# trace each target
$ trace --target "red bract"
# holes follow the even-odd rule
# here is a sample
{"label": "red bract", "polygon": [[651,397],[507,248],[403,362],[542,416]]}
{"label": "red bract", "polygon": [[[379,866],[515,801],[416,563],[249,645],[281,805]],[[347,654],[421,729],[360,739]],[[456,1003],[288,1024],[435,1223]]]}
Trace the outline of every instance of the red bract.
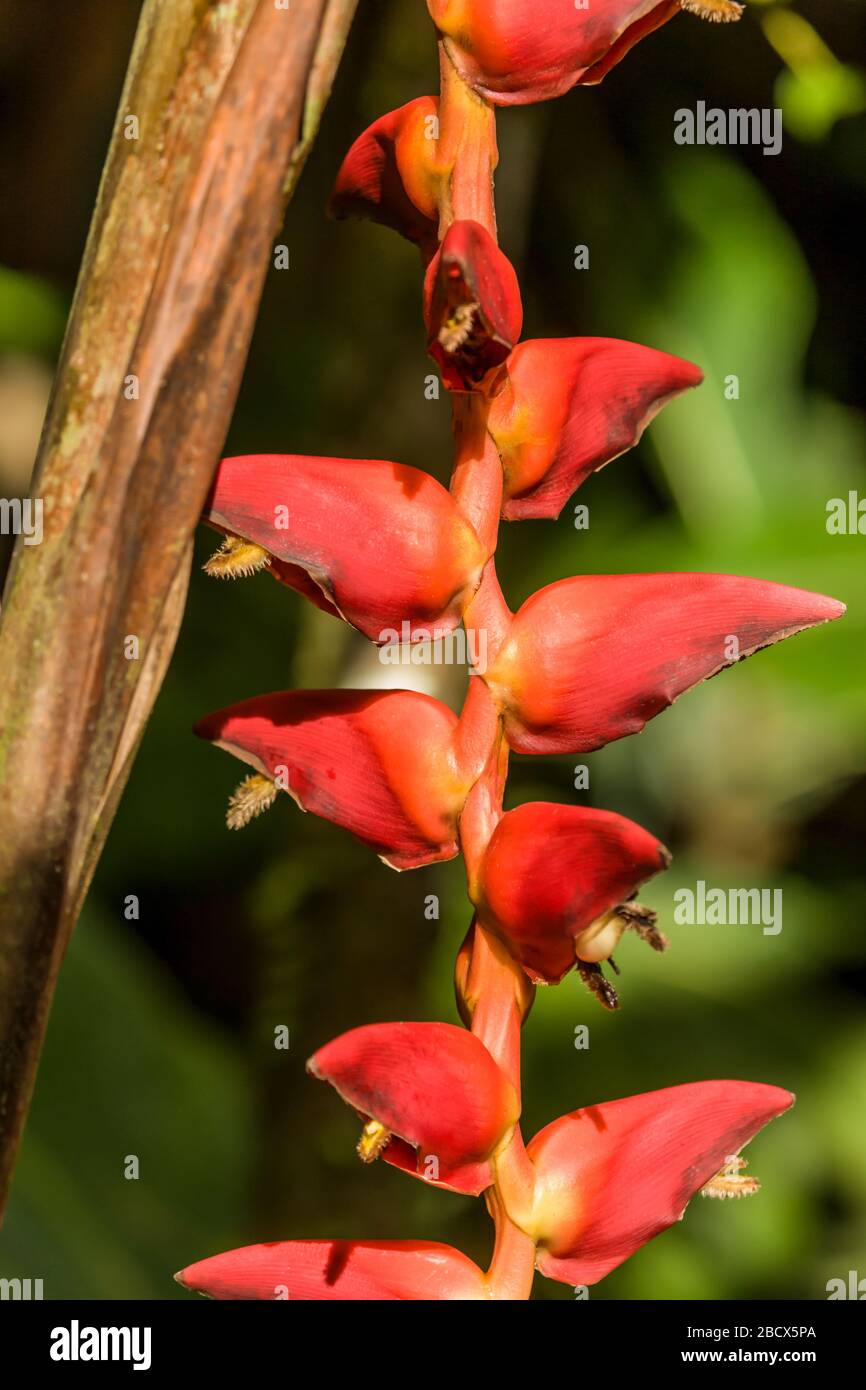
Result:
{"label": "red bract", "polygon": [[567,500],[588,476],[636,444],[648,423],[665,404],[686,389],[700,384],[703,374],[693,364],[660,351],[612,338],[532,339],[517,346],[508,359],[507,380],[491,405],[488,427],[502,460],[504,475],[503,517],[510,520],[538,517],[556,518]]}
{"label": "red bract", "polygon": [[778,640],[842,615],[845,607],[836,600],[779,584],[734,576],[702,574],[649,574],[579,577],[553,583],[530,597],[517,613],[503,647],[485,679],[504,708],[506,734],[512,747],[523,753],[587,752],[637,731],[685,691],[725,667]]}
{"label": "red bract", "polygon": [[515,1091],[484,1045],[475,1036],[453,1025],[436,1022],[379,1024],[357,1028],[321,1048],[308,1062],[308,1071],[331,1085],[370,1125],[358,1148],[363,1158],[375,1158],[381,1153],[387,1161],[442,1186],[476,1196],[492,1183],[491,1159],[513,1129],[521,1112]]}
{"label": "red bract", "polygon": [[776,1086],[736,1081],[711,1081],[684,1085],[580,1109],[553,1122],[533,1138],[527,1150],[538,1174],[534,1232],[539,1244],[538,1269],[547,1276],[570,1284],[589,1285],[598,1281],[648,1241],[681,1218],[687,1204],[763,1126],[789,1108],[795,1097]]}
{"label": "red bract", "polygon": [[484,1274],[470,1259],[449,1246],[423,1241],[312,1240],[275,1242],[248,1246],[198,1261],[174,1276],[178,1282],[191,1290],[219,1300],[267,1300],[318,1301],[473,1300],[489,1298]]}
{"label": "red bract", "polygon": [[330,211],[338,218],[352,216],[365,217],[392,228],[420,247],[427,258],[436,250],[438,218],[437,192],[439,175],[434,162],[435,140],[431,139],[439,102],[433,97],[420,97],[378,119],[353,144],[340,169],[330,201]]}
{"label": "red bract", "polygon": [[670,857],[663,844],[635,823],[608,811],[531,802],[505,814],[491,837],[480,869],[477,905],[484,921],[502,937],[533,981],[555,984],[575,965],[576,956],[593,963],[608,957],[625,927],[598,921],[632,896],[641,884],[668,864]]}
{"label": "red bract", "polygon": [[465,81],[488,100],[499,105],[534,103],[561,95],[577,84],[598,81],[640,39],[672,18],[680,9],[679,0],[597,0],[579,8],[570,0],[461,0],[427,0],[431,16],[445,38],[446,51]]}
{"label": "red bract", "polygon": [[489,372],[503,363],[519,337],[522,326],[522,306],[518,282],[513,267],[484,228],[475,221],[460,221],[453,223],[428,268],[424,286],[424,316],[428,331],[428,351],[440,367],[444,384],[455,392],[477,389]]}
{"label": "red bract", "polygon": [[349,830],[395,868],[406,869],[452,857],[457,853],[456,822],[468,789],[468,780],[456,765],[451,746],[457,718],[445,705],[423,694],[405,691],[337,691],[286,691],[243,701],[206,717],[196,727],[197,734],[234,754],[295,799],[299,806]]}
{"label": "red bract", "polygon": [[255,543],[279,562],[270,565],[275,577],[310,596],[314,585],[330,611],[335,611],[378,644],[389,640],[388,632],[402,632],[406,622],[409,635],[428,636],[434,627],[444,634],[455,627],[478,584],[486,556],[475,533],[441,483],[418,469],[390,462],[287,455],[256,455],[223,459],[203,517],[219,530]]}

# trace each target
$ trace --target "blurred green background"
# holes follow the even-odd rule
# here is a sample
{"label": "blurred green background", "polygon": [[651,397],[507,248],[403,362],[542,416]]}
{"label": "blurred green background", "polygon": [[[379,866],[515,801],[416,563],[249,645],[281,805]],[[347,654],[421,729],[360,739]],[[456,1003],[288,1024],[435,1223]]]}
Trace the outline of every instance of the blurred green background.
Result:
{"label": "blurred green background", "polygon": [[[701,1078],[734,1076],[781,1084],[799,1093],[795,1110],[755,1140],[748,1156],[765,1189],[744,1203],[694,1202],[684,1220],[592,1290],[592,1298],[824,1298],[827,1279],[866,1269],[866,904],[862,844],[866,805],[866,536],[827,534],[826,502],[866,486],[863,407],[866,10],[858,0],[751,5],[743,22],[720,30],[683,15],[638,47],[602,86],[499,117],[498,207],[502,244],[522,275],[527,336],[594,334],[637,339],[701,363],[706,384],[664,411],[638,448],[583,487],[591,527],[575,531],[572,516],[504,527],[499,550],[503,589],[514,607],[540,585],[573,573],[689,569],[750,573],[829,593],[850,604],[845,622],[800,637],[701,688],[635,738],[590,756],[591,792],[573,791],[573,759],[513,759],[507,804],[538,798],[603,806],[638,819],[674,849],[674,866],[646,892],[673,941],[664,958],[629,940],[619,950],[621,1013],[606,1016],[574,978],[540,994],[525,1033],[525,1134],[578,1105]],[[355,1159],[356,1119],[329,1090],[304,1077],[304,1059],[330,1036],[366,1021],[455,1017],[451,963],[469,921],[459,862],[398,877],[339,830],[300,814],[287,800],[239,835],[224,829],[224,807],[241,769],[189,733],[201,714],[257,692],[299,686],[401,683],[359,636],[262,576],[230,586],[207,581],[196,564],[182,636],[62,974],[0,1254],[0,1276],[43,1278],[46,1297],[187,1297],[170,1279],[181,1265],[231,1245],[294,1236],[411,1236],[447,1240],[486,1263],[491,1229],[482,1203],[424,1188],[381,1163],[366,1170]],[[363,0],[332,102],[284,230],[292,269],[272,271],[226,452],[284,451],[393,458],[449,476],[449,401],[427,401],[417,252],[381,227],[325,220],[327,192],[349,142],[377,115],[436,87],[435,45],[422,0]],[[137,0],[7,3],[0,4],[0,164],[5,198],[0,237],[0,496],[23,494],[137,16]],[[676,147],[673,111],[696,104],[785,109],[784,150]],[[673,892],[695,883],[784,889],[784,928],[673,926]],[[411,674],[457,707],[465,673],[434,666]],[[573,1290],[537,1279],[535,1298],[574,1298]],[[574,270],[576,245],[589,245],[590,270]],[[590,1050],[575,1051],[574,1031],[589,1024]],[[291,1029],[288,1052],[273,1047],[277,1025]],[[425,919],[425,897],[440,896],[439,920]],[[123,1177],[127,1155],[139,1157],[139,1180]],[[724,398],[728,375],[739,376],[739,400]],[[129,894],[140,899],[139,920],[123,915]],[[199,563],[215,543],[200,535]]]}

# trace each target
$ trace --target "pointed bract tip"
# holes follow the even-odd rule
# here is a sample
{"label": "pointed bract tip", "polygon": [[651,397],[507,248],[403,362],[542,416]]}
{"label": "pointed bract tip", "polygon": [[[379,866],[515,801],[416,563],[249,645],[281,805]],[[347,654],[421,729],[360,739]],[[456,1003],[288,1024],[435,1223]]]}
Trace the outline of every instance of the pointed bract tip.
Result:
{"label": "pointed bract tip", "polygon": [[192,732],[196,736],[206,741],[212,742],[218,737],[219,719],[218,714],[209,714],[196,722],[193,726]]}

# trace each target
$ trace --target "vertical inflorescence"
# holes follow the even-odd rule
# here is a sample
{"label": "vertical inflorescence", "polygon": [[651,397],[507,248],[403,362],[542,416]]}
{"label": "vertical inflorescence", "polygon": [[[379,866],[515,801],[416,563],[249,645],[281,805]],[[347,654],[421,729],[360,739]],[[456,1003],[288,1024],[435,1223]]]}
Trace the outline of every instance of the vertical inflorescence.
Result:
{"label": "vertical inflorescence", "polygon": [[588,10],[565,0],[427,0],[439,34],[441,89],[379,119],[354,143],[337,178],[332,211],[371,217],[408,237],[421,250],[427,347],[452,398],[455,453],[450,492],[416,469],[388,462],[278,455],[224,459],[205,516],[226,538],[208,570],[226,576],[264,570],[377,642],[449,633],[462,622],[478,660],[459,717],[436,699],[408,691],[291,691],[254,698],[203,719],[197,731],[254,768],[231,800],[229,824],[243,825],[287,790],[301,806],[347,829],[400,870],[463,855],[474,914],[455,966],[456,998],[464,1027],[438,1022],[367,1025],[326,1044],[307,1064],[361,1116],[360,1158],[381,1159],[432,1185],[484,1197],[495,1226],[494,1254],[486,1272],[451,1247],[418,1241],[293,1241],[245,1248],[201,1261],[178,1276],[189,1287],[223,1298],[292,1298],[525,1299],[536,1271],[571,1284],[591,1285],[678,1218],[692,1195],[749,1195],[759,1187],[738,1155],[745,1142],[793,1102],[788,1091],[748,1081],[701,1082],[601,1104],[560,1117],[524,1145],[520,1127],[520,1038],[537,984],[557,984],[573,967],[605,1008],[619,1006],[604,964],[630,932],[659,952],[668,945],[651,911],[633,900],[640,885],[670,862],[654,835],[614,812],[544,803],[502,809],[509,753],[588,752],[638,730],[685,691],[750,652],[842,613],[835,600],[759,580],[708,574],[582,576],[550,584],[512,613],[496,578],[495,556],[500,519],[554,518],[584,479],[634,444],[657,409],[702,379],[697,367],[661,351],[613,339],[520,340],[523,312],[516,273],[498,244],[493,192],[496,105],[542,100],[603,77],[634,43],[684,7],[716,20],[738,17],[731,0],[595,1]]}

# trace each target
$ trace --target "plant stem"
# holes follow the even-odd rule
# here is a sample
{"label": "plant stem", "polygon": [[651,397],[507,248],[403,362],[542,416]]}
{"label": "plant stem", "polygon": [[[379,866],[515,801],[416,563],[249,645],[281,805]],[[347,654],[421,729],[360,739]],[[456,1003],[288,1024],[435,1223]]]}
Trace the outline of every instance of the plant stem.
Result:
{"label": "plant stem", "polygon": [[[498,537],[503,491],[502,462],[487,428],[491,397],[486,391],[453,394],[452,411],[455,455],[450,491],[478,535],[489,557],[478,589],[464,612],[464,628],[476,636],[475,648],[492,665],[505,640],[513,617],[499,586],[494,558]],[[440,213],[440,240],[456,218],[478,221],[496,239],[493,178],[497,157],[494,110],[464,84],[440,41],[440,135],[436,161],[447,174]],[[458,986],[473,1033],[486,1046],[520,1096],[521,1028],[534,996],[534,987],[500,940],[486,924],[480,907],[469,938],[468,961],[461,955],[458,967]],[[492,834],[503,815],[503,797],[508,760],[501,713],[481,675],[472,675],[455,740],[455,756],[461,768],[481,768],[467,798],[459,822],[470,899],[481,903],[480,867]],[[487,1278],[492,1298],[529,1299],[534,1273],[535,1243],[514,1217],[530,1225],[536,1178],[518,1126],[495,1162],[495,1182],[485,1195],[496,1226],[496,1245]]]}
{"label": "plant stem", "polygon": [[495,1189],[488,1194],[488,1206],[495,1223],[496,1236],[493,1257],[486,1276],[492,1299],[499,1300],[526,1301],[530,1295],[535,1271],[535,1245],[532,1239],[510,1220]]}
{"label": "plant stem", "polygon": [[512,1083],[519,1098],[520,1090],[521,1054],[520,1050],[521,1030],[528,991],[523,986],[522,973],[505,948],[480,922],[476,920],[472,952],[467,979],[467,989],[474,1001],[472,1031],[483,1043]]}
{"label": "plant stem", "polygon": [[451,492],[467,519],[471,522],[488,554],[492,555],[496,547],[503,490],[503,473],[501,459],[487,428],[490,402],[479,393],[455,393],[452,404],[452,427],[455,443],[454,465],[451,482]]}
{"label": "plant stem", "polygon": [[440,241],[454,220],[472,220],[479,223],[496,239],[496,221],[493,194],[493,175],[498,159],[494,108],[464,83],[447,54],[444,42],[439,42],[440,70],[439,135],[437,155],[441,167],[450,174],[447,193],[440,210]]}
{"label": "plant stem", "polygon": [[[145,0],[98,197],[38,458],[32,490],[45,501],[44,541],[40,546],[16,546],[0,626],[0,800],[5,816],[0,855],[0,1215],[5,1204],[58,970],[179,630],[195,529],[234,406],[276,232],[328,90],[354,6],[346,0],[293,0],[290,10],[277,9],[271,0]],[[137,119],[137,136],[128,139],[128,116]]]}

